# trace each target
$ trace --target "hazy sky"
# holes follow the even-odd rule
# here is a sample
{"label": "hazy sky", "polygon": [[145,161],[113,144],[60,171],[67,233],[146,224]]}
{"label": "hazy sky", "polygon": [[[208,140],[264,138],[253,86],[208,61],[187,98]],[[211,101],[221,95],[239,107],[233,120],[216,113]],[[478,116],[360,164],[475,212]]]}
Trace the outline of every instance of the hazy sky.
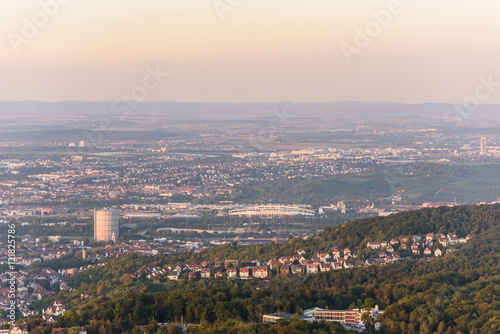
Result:
{"label": "hazy sky", "polygon": [[[350,100],[416,103],[423,102],[446,102],[459,103],[476,92],[480,76],[499,82],[498,86],[492,85],[490,94],[482,94],[481,103],[500,103],[500,0],[405,0],[399,1],[341,0],[127,0],[0,0],[0,100],[35,100],[56,101],[73,99],[94,100],[114,100],[132,92],[147,92],[142,98],[149,100],[242,102],[247,101],[293,101],[297,102]],[[157,84],[149,75],[147,69],[159,68],[170,75]],[[352,52],[348,62],[340,47]],[[367,29],[370,35],[363,39],[359,32]],[[377,22],[373,12],[382,13],[379,17],[383,24]],[[148,90],[141,89],[145,81]]]}

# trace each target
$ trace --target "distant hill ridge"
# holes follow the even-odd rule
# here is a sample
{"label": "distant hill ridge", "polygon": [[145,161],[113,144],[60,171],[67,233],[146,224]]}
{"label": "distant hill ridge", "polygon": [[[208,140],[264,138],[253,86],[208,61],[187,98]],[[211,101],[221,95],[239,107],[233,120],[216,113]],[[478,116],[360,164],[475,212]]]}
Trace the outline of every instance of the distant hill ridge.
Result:
{"label": "distant hill ridge", "polygon": [[[213,118],[238,119],[272,115],[273,110],[283,111],[284,107],[289,114],[301,117],[316,116],[371,117],[387,117],[396,116],[408,118],[438,118],[443,116],[448,108],[452,108],[453,104],[439,103],[405,104],[386,102],[363,102],[349,101],[306,103],[283,102],[269,103],[257,102],[235,103],[214,103],[159,101],[157,102],[132,102],[129,115],[137,117],[142,115],[168,117],[176,119],[205,118]],[[125,105],[124,101],[69,101],[53,102],[31,101],[0,101],[0,114],[2,118],[10,117],[45,116],[71,117],[80,116],[101,118],[103,117],[122,116],[116,107]],[[496,119],[500,105],[480,105],[474,113],[474,118],[489,118]]]}

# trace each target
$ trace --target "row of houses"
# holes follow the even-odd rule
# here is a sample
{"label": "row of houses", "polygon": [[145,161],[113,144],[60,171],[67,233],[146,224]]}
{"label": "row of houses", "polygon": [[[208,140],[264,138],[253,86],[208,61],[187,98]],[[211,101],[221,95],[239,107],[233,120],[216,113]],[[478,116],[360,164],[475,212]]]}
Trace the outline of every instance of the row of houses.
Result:
{"label": "row of houses", "polygon": [[[294,255],[290,257],[283,257],[262,262],[258,260],[246,261],[227,260],[222,263],[218,261],[212,264],[205,262],[198,264],[186,264],[168,268],[170,271],[166,277],[171,280],[178,280],[184,271],[188,271],[188,278],[197,277],[199,271],[201,278],[223,278],[225,273],[227,278],[238,278],[242,279],[255,278],[269,278],[269,268],[277,268],[282,272],[293,274],[322,272],[368,266],[376,264],[383,265],[406,259],[401,257],[395,250],[400,249],[405,250],[409,247],[414,255],[426,255],[420,260],[432,260],[433,256],[438,257],[443,256],[445,251],[439,248],[431,249],[435,239],[444,247],[457,243],[464,243],[474,237],[470,234],[460,240],[453,232],[447,235],[430,233],[423,239],[419,234],[412,237],[404,236],[399,239],[393,239],[389,241],[375,242],[367,242],[367,248],[378,251],[366,260],[358,260],[348,247],[341,252],[337,246],[332,247],[332,252],[318,253],[314,259],[305,259],[305,250],[300,250]],[[413,240],[412,246],[408,246],[409,240]],[[447,252],[454,251],[448,248]]]}
{"label": "row of houses", "polygon": [[212,264],[205,262],[198,264],[186,264],[168,268],[170,271],[166,277],[171,280],[178,280],[184,271],[188,271],[188,278],[196,277],[200,273],[201,278],[209,278],[211,277],[220,278],[224,277],[224,273],[228,279],[235,278],[245,279],[254,278],[267,278],[270,274],[270,268],[275,268],[281,272],[293,274],[326,272],[332,270],[337,270],[368,266],[374,264],[386,264],[402,259],[396,253],[394,256],[381,259],[370,260],[364,261],[360,260],[356,261],[355,257],[347,247],[343,251],[343,257],[337,246],[333,248],[332,255],[329,253],[318,253],[316,258],[307,260],[304,256],[305,252],[301,249],[294,255],[290,257],[283,257],[262,262],[258,260],[250,261],[245,261],[227,260],[223,262],[218,261]]}
{"label": "row of houses", "polygon": [[[236,268],[232,267],[225,270],[227,278],[238,278],[242,279],[257,278],[267,278],[269,275],[269,268],[264,266],[265,267],[252,267]],[[212,272],[210,268],[201,269],[200,274],[202,278],[208,278],[212,277]],[[177,271],[171,271],[167,276],[167,278],[174,281],[179,279],[181,272]],[[213,277],[218,278],[222,278],[224,273],[224,269],[214,270]],[[197,271],[192,271],[187,274],[190,279],[196,275]]]}
{"label": "row of houses", "polygon": [[[436,240],[441,246],[446,247],[454,244],[461,243],[465,243],[474,237],[470,233],[464,238],[459,238],[453,233],[448,233],[447,235],[440,233],[441,234],[428,233],[425,238],[417,234],[412,236],[413,245],[424,244],[428,246],[433,246]],[[366,247],[375,250],[384,248],[388,251],[392,250],[393,252],[395,246],[401,243],[401,247],[405,249],[404,245],[406,245],[410,240],[409,236],[404,236],[400,238],[401,240],[396,239],[392,239],[388,242],[389,241],[375,242],[368,242]]]}

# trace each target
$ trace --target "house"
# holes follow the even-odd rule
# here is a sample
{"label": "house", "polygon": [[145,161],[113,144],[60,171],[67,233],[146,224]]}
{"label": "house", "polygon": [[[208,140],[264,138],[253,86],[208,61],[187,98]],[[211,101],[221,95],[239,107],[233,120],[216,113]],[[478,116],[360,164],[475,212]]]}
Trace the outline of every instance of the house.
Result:
{"label": "house", "polygon": [[30,318],[35,317],[39,315],[39,311],[35,310],[28,310],[27,308],[22,310],[22,313],[25,318]]}
{"label": "house", "polygon": [[432,241],[434,238],[434,233],[428,233],[426,236],[426,242]]}
{"label": "house", "polygon": [[28,334],[28,325],[26,324],[16,324],[12,326],[10,326],[9,334]]}
{"label": "house", "polygon": [[398,261],[396,260],[401,260],[401,258],[399,254],[395,253],[393,255],[393,262]]}
{"label": "house", "polygon": [[233,278],[237,277],[238,273],[238,272],[237,268],[228,268],[227,271],[227,277],[229,278]]}
{"label": "house", "polygon": [[346,269],[354,268],[354,263],[351,261],[344,261],[343,266]]}
{"label": "house", "polygon": [[302,255],[306,254],[306,252],[304,250],[300,249],[297,251],[297,254]]}
{"label": "house", "polygon": [[206,268],[201,270],[201,277],[204,278],[210,278],[211,274],[211,273],[210,269]]}
{"label": "house", "polygon": [[426,249],[425,247],[424,254],[427,255],[431,255],[432,253],[432,251],[427,247]]}
{"label": "house", "polygon": [[343,268],[342,263],[343,262],[333,262],[332,264],[332,268],[335,270],[339,270]]}
{"label": "house", "polygon": [[179,277],[179,273],[177,271],[173,271],[171,272],[167,275],[168,280],[169,279],[172,280],[177,281]]}
{"label": "house", "polygon": [[322,263],[323,263],[323,262],[316,259],[314,259],[310,261],[310,265],[311,264],[318,266]]}
{"label": "house", "polygon": [[304,271],[304,266],[302,265],[292,265],[291,270],[292,274],[303,273]]}
{"label": "house", "polygon": [[197,272],[202,271],[202,266],[200,265],[190,265],[191,270],[194,270],[192,271]]}
{"label": "house", "polygon": [[251,268],[240,268],[239,273],[239,277],[243,279],[246,279],[251,277]]}
{"label": "house", "polygon": [[448,239],[446,238],[439,238],[439,243],[444,247],[448,247],[449,245],[450,244]]}
{"label": "house", "polygon": [[330,259],[331,257],[329,253],[318,253],[318,256],[321,262],[326,262],[326,259]]}
{"label": "house", "polygon": [[43,315],[43,319],[46,321],[44,322],[48,324],[52,324],[56,323],[56,319],[52,316],[49,316]]}
{"label": "house", "polygon": [[268,268],[266,267],[257,267],[253,268],[253,277],[260,278],[267,278],[268,276]]}
{"label": "house", "polygon": [[442,251],[438,248],[434,250],[434,252],[435,256],[440,257],[438,256],[442,256]]}
{"label": "house", "polygon": [[323,272],[330,271],[332,269],[332,265],[329,263],[321,263],[320,266],[320,271]]}
{"label": "house", "polygon": [[50,316],[57,317],[63,314],[66,310],[65,306],[59,301],[56,300],[53,305],[47,307],[46,309],[42,310],[43,315],[46,316]]}
{"label": "house", "polygon": [[367,248],[369,248],[373,250],[376,249],[380,249],[380,243],[374,242],[368,242],[367,244]]}
{"label": "house", "polygon": [[394,252],[394,248],[390,245],[389,244],[386,248],[386,250],[388,253],[392,253]]}
{"label": "house", "polygon": [[375,260],[373,259],[367,259],[365,262],[365,264],[369,266],[375,264]]}
{"label": "house", "polygon": [[468,234],[465,239],[468,241],[472,239],[474,236],[470,234]]}
{"label": "house", "polygon": [[216,270],[214,274],[214,277],[217,278],[221,278],[223,277],[223,273],[222,270]]}
{"label": "house", "polygon": [[382,247],[387,247],[388,243],[387,241],[382,241],[380,244],[381,247],[384,248]]}
{"label": "house", "polygon": [[413,236],[413,241],[416,242],[420,241],[422,238],[420,235],[417,234]]}
{"label": "house", "polygon": [[394,245],[399,244],[399,240],[395,239],[391,239],[390,244],[390,245]]}
{"label": "house", "polygon": [[183,271],[187,270],[187,266],[185,265],[177,265],[173,270],[179,273],[183,272]]}
{"label": "house", "polygon": [[379,253],[378,251],[378,256],[379,258],[383,258],[387,256],[387,253],[384,251],[380,251]]}
{"label": "house", "polygon": [[401,243],[407,243],[409,240],[410,239],[406,236],[402,236],[404,237],[401,237]]}
{"label": "house", "polygon": [[317,273],[318,271],[318,265],[314,264],[308,264],[306,265],[307,271],[307,273]]}
{"label": "house", "polygon": [[355,266],[356,268],[360,268],[364,267],[365,263],[364,261],[360,260],[359,260],[355,262]]}
{"label": "house", "polygon": [[188,272],[188,278],[195,278],[197,274],[197,272]]}
{"label": "house", "polygon": [[51,332],[53,334],[67,334],[68,330],[68,328],[53,328]]}
{"label": "house", "polygon": [[402,243],[401,245],[401,249],[406,250],[407,248],[407,244],[406,243]]}
{"label": "house", "polygon": [[348,255],[351,255],[351,252],[349,248],[345,248],[343,252],[344,256],[344,257]]}
{"label": "house", "polygon": [[272,268],[280,265],[282,263],[279,261],[273,260],[269,260],[267,264]]}

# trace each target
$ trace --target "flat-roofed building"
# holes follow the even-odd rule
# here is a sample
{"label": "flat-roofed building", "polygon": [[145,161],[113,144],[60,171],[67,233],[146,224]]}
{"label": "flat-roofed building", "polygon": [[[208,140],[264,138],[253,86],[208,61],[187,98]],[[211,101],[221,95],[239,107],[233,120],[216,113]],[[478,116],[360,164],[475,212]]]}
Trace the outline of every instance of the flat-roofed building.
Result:
{"label": "flat-roofed building", "polygon": [[228,211],[230,216],[250,217],[255,216],[271,218],[276,217],[290,216],[301,215],[305,217],[311,218],[315,216],[315,211],[313,210],[306,209],[300,206],[273,205],[258,205],[254,206],[246,206],[236,209]]}
{"label": "flat-roofed building", "polygon": [[314,311],[313,315],[313,319],[317,321],[325,320],[326,321],[333,321],[338,322],[345,326],[363,330],[365,329],[365,325],[362,319],[363,314],[368,313],[376,321],[379,315],[383,315],[384,311],[379,309],[377,304],[375,307],[369,310],[364,309],[342,310],[325,310],[321,309]]}

